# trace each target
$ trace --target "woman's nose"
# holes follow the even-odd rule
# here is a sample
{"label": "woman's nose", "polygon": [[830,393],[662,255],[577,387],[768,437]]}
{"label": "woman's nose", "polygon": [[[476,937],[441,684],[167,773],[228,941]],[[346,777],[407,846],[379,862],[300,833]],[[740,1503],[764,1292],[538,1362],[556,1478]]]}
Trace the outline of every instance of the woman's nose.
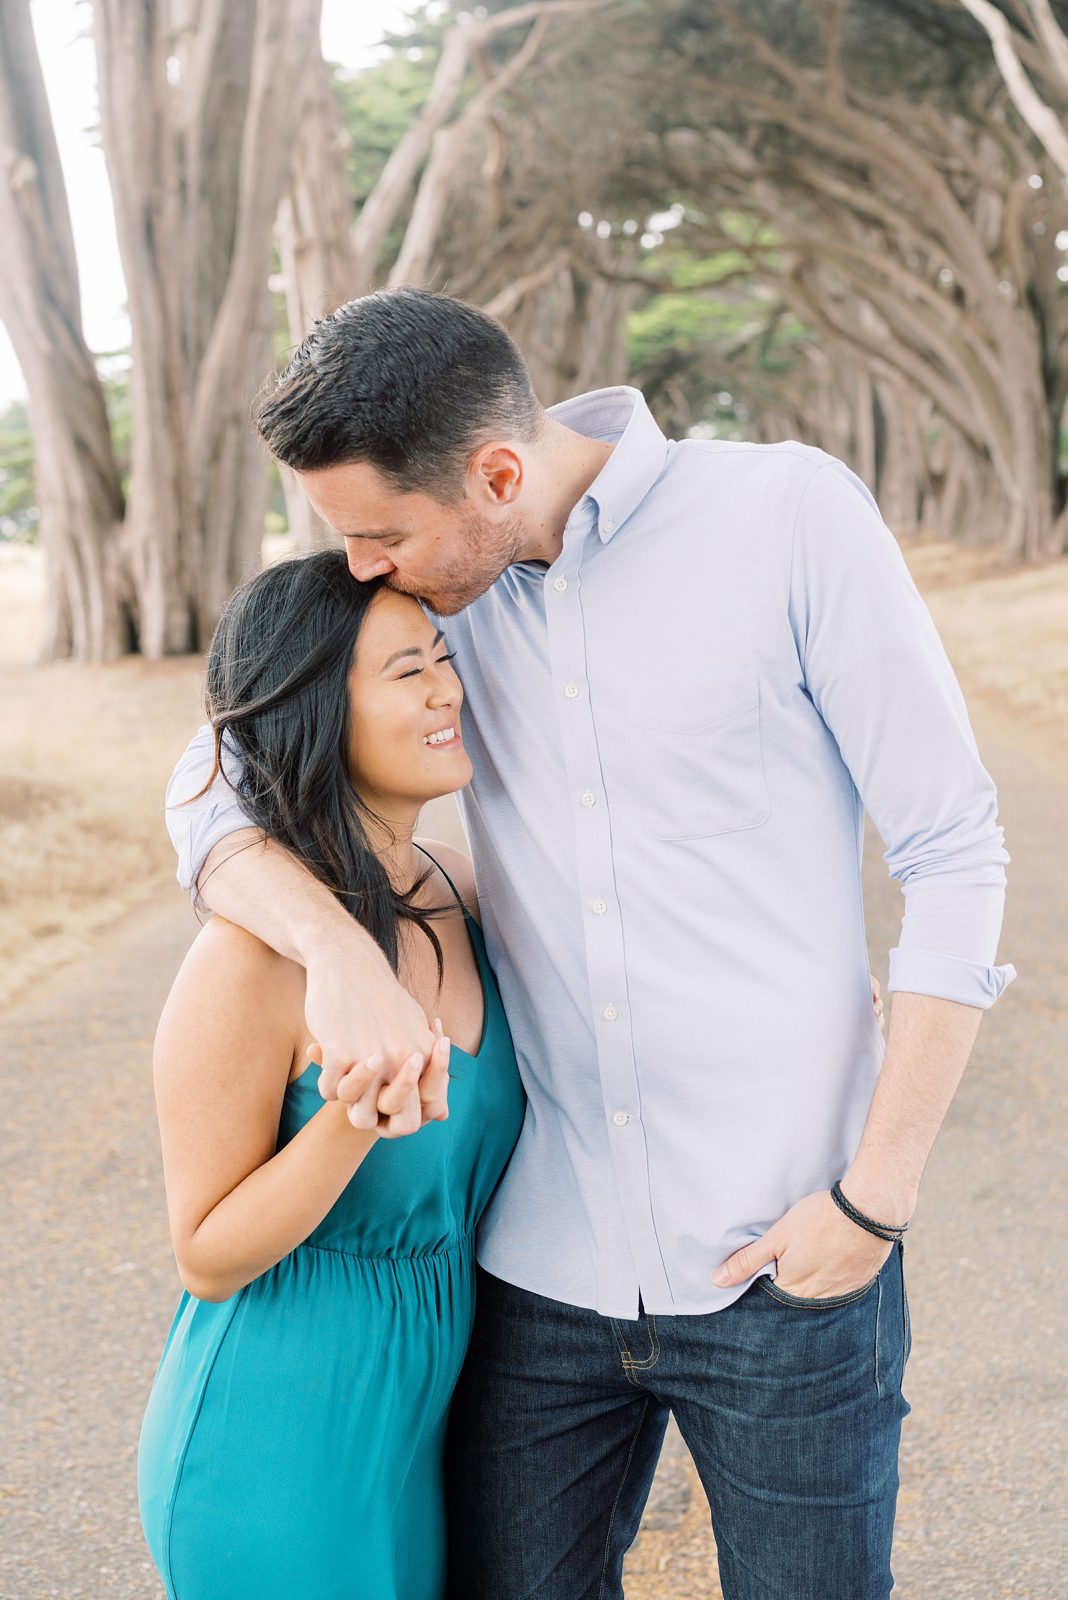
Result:
{"label": "woman's nose", "polygon": [[455,674],[441,672],[433,675],[429,683],[428,703],[433,706],[454,706],[458,709],[463,699],[463,690]]}

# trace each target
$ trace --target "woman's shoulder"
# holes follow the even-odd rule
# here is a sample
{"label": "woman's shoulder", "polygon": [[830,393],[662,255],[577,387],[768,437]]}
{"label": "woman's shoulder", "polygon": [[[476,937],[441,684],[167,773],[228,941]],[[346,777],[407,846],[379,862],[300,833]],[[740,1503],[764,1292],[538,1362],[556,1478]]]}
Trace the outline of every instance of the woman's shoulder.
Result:
{"label": "woman's shoulder", "polygon": [[196,1005],[222,1009],[230,1014],[268,1014],[276,1023],[303,1015],[305,976],[303,968],[239,925],[215,914],[200,930],[190,946],[175,979],[168,1002],[168,1010]]}
{"label": "woman's shoulder", "polygon": [[275,978],[287,967],[298,973],[302,971],[298,964],[280,954],[251,931],[215,913],[203,926],[194,940],[188,954],[199,962],[214,966],[219,963],[251,973],[259,969]]}
{"label": "woman's shoulder", "polygon": [[418,836],[413,842],[435,861],[455,886],[466,908],[478,920],[479,909],[472,861],[465,851],[443,841]]}
{"label": "woman's shoulder", "polygon": [[188,1085],[195,1073],[205,1081],[233,1085],[239,1081],[269,1083],[285,1082],[304,1052],[305,975],[303,969],[236,924],[215,915],[196,935],[175,977],[157,1024],[153,1052],[153,1068],[158,1094],[166,1083]]}

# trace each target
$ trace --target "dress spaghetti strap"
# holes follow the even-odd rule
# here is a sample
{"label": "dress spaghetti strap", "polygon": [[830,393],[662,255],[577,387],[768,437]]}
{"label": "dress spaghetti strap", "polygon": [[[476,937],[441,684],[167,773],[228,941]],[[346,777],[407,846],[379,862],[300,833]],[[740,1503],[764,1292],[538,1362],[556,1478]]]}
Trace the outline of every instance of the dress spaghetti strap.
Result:
{"label": "dress spaghetti strap", "polygon": [[413,839],[413,846],[428,858],[442,875],[452,891],[461,910],[466,918],[471,915],[453,881],[442,865],[427,851]]}

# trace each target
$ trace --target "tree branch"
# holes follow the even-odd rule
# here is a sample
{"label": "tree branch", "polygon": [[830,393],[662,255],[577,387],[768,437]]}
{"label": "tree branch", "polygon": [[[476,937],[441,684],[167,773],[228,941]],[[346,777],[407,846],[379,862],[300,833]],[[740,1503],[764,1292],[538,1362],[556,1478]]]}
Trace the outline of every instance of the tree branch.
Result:
{"label": "tree branch", "polygon": [[1027,124],[1064,175],[1068,176],[1068,134],[1056,113],[1042,100],[1024,69],[1015,48],[1010,27],[1003,13],[989,0],[959,0],[963,6],[984,29],[991,41],[996,62],[1015,105]]}

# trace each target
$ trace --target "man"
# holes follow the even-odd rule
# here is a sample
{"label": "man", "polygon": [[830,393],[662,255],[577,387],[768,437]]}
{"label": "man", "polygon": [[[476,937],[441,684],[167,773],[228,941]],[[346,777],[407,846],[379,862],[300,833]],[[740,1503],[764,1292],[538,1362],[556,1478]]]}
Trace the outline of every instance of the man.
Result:
{"label": "man", "polygon": [[[501,1600],[616,1597],[670,1412],[676,1415],[708,1492],[726,1600],[881,1600],[888,1592],[908,1327],[901,1244],[931,1147],[964,1070],[982,1016],[1016,972],[995,964],[1008,855],[957,682],[898,548],[862,483],[814,448],[666,440],[635,389],[606,389],[542,412],[517,349],[493,320],[445,296],[398,289],[355,300],[320,322],[257,407],[260,433],[346,544],[354,578],[383,574],[443,618],[466,694],[462,727],[476,776],[461,800],[486,932],[530,1101],[523,1136],[480,1232],[479,1318],[452,1416],[452,1595]],[[256,848],[228,789],[217,784],[199,805],[168,811],[184,884],[199,880],[208,904],[308,967],[308,1023],[323,1047],[325,1094],[341,1086],[353,1119],[410,1119],[428,1022],[349,915],[280,851]],[[872,1008],[859,877],[865,804],[906,898],[900,944],[889,954],[893,1006],[886,1051]],[[200,789],[211,767],[202,733],[171,779],[172,803]]]}

